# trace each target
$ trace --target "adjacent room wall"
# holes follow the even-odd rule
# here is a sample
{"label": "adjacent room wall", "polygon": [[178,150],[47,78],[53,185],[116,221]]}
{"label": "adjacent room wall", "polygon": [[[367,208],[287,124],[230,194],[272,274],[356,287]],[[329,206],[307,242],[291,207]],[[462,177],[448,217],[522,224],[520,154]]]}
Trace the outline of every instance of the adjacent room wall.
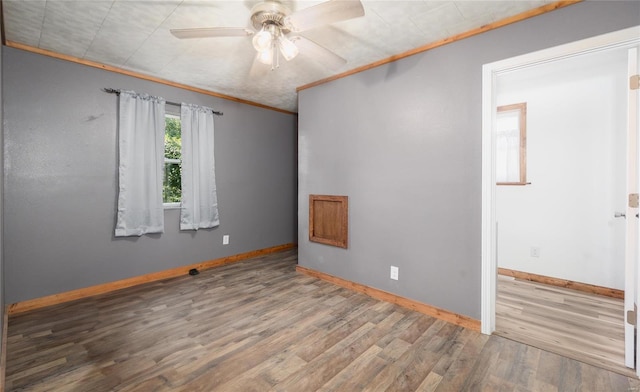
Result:
{"label": "adjacent room wall", "polygon": [[498,267],[624,290],[625,218],[614,218],[615,211],[625,212],[626,194],[626,151],[628,78],[627,73],[627,48],[621,48],[536,66],[501,75],[497,84],[497,104],[502,105],[519,102],[527,102],[527,180],[532,184],[525,186],[496,186],[496,209],[498,225]]}
{"label": "adjacent room wall", "polygon": [[[5,214],[4,218],[6,303],[12,303],[254,250],[296,241],[296,116],[225,100],[64,61],[4,47],[5,173]],[[116,133],[118,97],[101,91],[103,87],[128,89],[164,97],[168,101],[192,103],[209,106],[225,114],[215,118],[215,150],[220,226],[212,230],[179,231],[179,210],[165,210],[165,234],[115,239],[114,231],[117,194]],[[230,234],[230,245],[222,246],[222,234]]]}
{"label": "adjacent room wall", "polygon": [[[300,92],[299,97],[299,265],[390,292],[480,320],[481,258],[481,77],[483,64],[635,25],[640,21],[640,2],[585,2],[463,40]],[[308,242],[308,194],[349,195],[349,249],[344,249]],[[399,281],[389,279],[390,265],[399,266]]]}

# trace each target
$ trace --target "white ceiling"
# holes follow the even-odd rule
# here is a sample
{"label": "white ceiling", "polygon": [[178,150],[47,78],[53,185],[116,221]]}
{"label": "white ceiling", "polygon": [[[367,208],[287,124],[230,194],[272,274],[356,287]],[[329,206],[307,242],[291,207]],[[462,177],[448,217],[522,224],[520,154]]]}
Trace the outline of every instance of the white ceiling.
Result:
{"label": "white ceiling", "polygon": [[[347,64],[336,70],[330,70],[302,54],[288,62],[282,60],[279,68],[260,76],[250,76],[255,54],[250,37],[225,37],[179,40],[169,33],[169,29],[200,27],[249,27],[250,10],[258,1],[242,0],[217,1],[202,0],[3,0],[5,40],[132,71],[289,111],[297,111],[297,87],[377,61],[544,5],[552,0],[510,1],[392,1],[362,0],[366,16],[310,30],[300,34],[330,49],[347,60]],[[282,2],[294,11],[320,3],[320,1],[300,0]],[[104,86],[122,88],[127,86]]]}

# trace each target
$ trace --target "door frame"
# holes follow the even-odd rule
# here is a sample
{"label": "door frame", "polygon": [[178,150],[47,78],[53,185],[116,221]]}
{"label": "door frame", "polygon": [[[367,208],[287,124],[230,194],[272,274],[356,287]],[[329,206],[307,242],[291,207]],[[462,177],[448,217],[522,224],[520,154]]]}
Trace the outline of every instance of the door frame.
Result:
{"label": "door frame", "polygon": [[496,96],[497,92],[496,82],[499,75],[506,72],[603,50],[636,46],[640,44],[640,25],[634,27],[518,56],[483,65],[482,88],[482,196],[481,277],[481,333],[489,335],[495,331],[496,317],[497,263],[497,239],[495,164],[495,129]]}
{"label": "door frame", "polygon": [[[638,219],[632,219],[638,216],[638,207],[628,202],[625,209],[626,216],[631,218],[625,220],[625,281],[624,310],[626,319],[624,325],[625,349],[625,366],[636,369],[636,374],[640,375],[640,368],[636,364],[640,350],[640,340],[636,339],[637,307],[639,303],[638,273],[640,269],[638,262],[638,252],[640,244],[638,233]],[[638,194],[639,172],[638,150],[638,92],[628,85],[627,110],[627,133],[626,160],[627,168],[626,195]],[[627,76],[630,81],[632,76],[638,75],[638,45],[627,49]],[[629,313],[635,318],[634,323],[629,323]]]}

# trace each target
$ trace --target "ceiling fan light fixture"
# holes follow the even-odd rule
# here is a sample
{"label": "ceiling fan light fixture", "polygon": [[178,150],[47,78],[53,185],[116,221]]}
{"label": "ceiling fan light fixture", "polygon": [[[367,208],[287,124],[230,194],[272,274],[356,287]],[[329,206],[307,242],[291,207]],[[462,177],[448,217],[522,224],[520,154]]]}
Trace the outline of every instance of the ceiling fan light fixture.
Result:
{"label": "ceiling fan light fixture", "polygon": [[268,26],[276,27],[272,25],[265,25],[259,32],[255,34],[252,40],[253,45],[257,52],[261,52],[271,48],[273,44],[274,35],[273,35],[271,30],[274,30]]}
{"label": "ceiling fan light fixture", "polygon": [[271,66],[273,65],[273,58],[274,54],[273,47],[270,47],[266,49],[261,51],[258,51],[257,58],[257,59],[260,63],[265,64]]}
{"label": "ceiling fan light fixture", "polygon": [[289,61],[296,57],[299,53],[299,50],[295,44],[290,40],[283,35],[278,36],[278,46],[281,53],[286,60]]}
{"label": "ceiling fan light fixture", "polygon": [[332,68],[338,68],[345,64],[346,60],[328,49],[323,47],[304,37],[295,35],[287,37],[288,34],[312,29],[323,25],[355,18],[364,15],[364,9],[360,0],[327,0],[315,5],[292,13],[280,0],[256,0],[257,4],[252,7],[250,20],[253,30],[237,27],[230,28],[222,27],[182,29],[172,29],[171,33],[178,38],[229,37],[249,36],[253,34],[252,41],[253,46],[257,52],[254,64],[262,63],[270,66],[272,70],[279,67],[281,57],[288,61],[295,59],[301,50],[307,56],[315,55]]}

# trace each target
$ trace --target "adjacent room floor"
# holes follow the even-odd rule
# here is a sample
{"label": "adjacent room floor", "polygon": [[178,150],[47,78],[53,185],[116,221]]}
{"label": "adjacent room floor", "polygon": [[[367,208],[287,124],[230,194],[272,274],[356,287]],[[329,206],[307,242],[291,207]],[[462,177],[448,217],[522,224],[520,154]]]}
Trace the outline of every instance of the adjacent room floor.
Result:
{"label": "adjacent room floor", "polygon": [[624,330],[623,321],[624,307],[623,300],[519,279],[511,277],[499,275],[496,308],[496,334],[537,347],[623,374],[633,376],[634,372],[624,366]]}
{"label": "adjacent room floor", "polygon": [[6,379],[7,391],[317,391],[492,391],[496,390],[543,391],[625,391],[640,387],[640,381],[631,378],[498,336],[488,336],[294,272],[298,255],[292,250],[203,271],[198,276],[187,276],[144,285],[10,317],[8,331]]}

